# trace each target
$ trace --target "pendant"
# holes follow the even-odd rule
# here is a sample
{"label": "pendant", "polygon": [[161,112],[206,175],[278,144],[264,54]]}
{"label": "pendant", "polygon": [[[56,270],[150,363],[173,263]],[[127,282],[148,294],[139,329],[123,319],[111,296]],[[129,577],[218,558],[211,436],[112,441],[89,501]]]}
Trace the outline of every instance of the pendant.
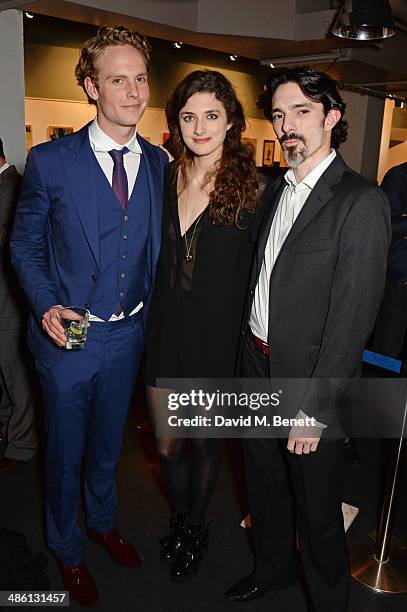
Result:
{"label": "pendant", "polygon": [[192,261],[193,257],[190,253],[184,255],[184,259],[187,263]]}

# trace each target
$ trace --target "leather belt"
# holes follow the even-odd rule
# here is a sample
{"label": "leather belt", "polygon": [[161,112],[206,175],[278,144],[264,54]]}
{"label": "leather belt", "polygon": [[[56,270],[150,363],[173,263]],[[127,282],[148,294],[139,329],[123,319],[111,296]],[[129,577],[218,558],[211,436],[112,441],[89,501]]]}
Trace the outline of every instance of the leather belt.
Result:
{"label": "leather belt", "polygon": [[269,347],[267,343],[266,343],[261,339],[256,336],[251,332],[251,337],[255,345],[261,350],[263,354],[268,356],[270,351],[269,352]]}

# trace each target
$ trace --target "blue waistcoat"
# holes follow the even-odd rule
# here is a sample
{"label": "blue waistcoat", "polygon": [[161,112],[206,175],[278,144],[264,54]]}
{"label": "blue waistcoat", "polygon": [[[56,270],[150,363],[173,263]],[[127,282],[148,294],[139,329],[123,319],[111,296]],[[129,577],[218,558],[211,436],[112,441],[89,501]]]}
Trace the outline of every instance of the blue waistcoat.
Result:
{"label": "blue waistcoat", "polygon": [[89,305],[91,313],[107,321],[120,304],[126,317],[144,298],[144,290],[147,240],[149,235],[151,203],[145,162],[141,154],[139,169],[134,187],[126,209],[124,212],[96,158],[94,158],[97,200],[98,204],[100,256],[99,271],[93,275],[95,286]]}

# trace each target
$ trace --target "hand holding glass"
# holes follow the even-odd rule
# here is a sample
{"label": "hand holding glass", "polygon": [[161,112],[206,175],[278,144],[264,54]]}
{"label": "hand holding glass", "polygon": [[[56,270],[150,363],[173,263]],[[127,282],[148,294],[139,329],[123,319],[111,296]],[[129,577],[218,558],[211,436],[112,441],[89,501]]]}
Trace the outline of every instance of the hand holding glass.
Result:
{"label": "hand holding glass", "polygon": [[89,312],[86,308],[72,307],[66,307],[58,309],[57,313],[57,317],[64,329],[64,332],[67,339],[65,349],[72,350],[82,349],[86,343],[87,330],[89,326]]}

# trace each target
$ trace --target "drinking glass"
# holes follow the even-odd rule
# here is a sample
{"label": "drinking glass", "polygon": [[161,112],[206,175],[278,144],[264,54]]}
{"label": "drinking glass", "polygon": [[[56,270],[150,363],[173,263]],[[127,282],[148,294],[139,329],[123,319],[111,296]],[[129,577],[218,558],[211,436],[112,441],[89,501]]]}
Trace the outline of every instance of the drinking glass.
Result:
{"label": "drinking glass", "polygon": [[90,312],[86,308],[70,306],[61,308],[57,312],[57,317],[64,329],[64,332],[67,339],[65,348],[69,350],[75,350],[82,349],[85,345],[87,334],[87,330],[89,326],[89,318]]}

